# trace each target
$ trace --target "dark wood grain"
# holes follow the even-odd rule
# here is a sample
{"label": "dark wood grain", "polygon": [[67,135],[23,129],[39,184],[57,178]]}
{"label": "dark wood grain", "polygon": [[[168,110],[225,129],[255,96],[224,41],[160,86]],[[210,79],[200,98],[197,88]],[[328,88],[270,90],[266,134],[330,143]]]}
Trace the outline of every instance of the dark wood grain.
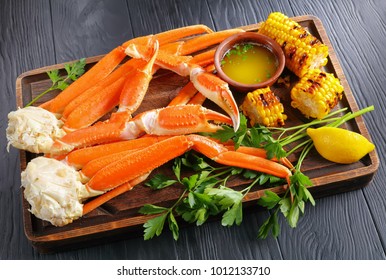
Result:
{"label": "dark wood grain", "polygon": [[92,56],[106,54],[118,45],[133,37],[127,4],[124,0],[106,1],[68,1],[52,0],[51,2],[53,35],[55,44],[55,52],[58,63]]}
{"label": "dark wood grain", "polygon": [[[385,49],[386,3],[382,0],[367,0],[261,1],[250,0],[196,1],[139,1],[127,0],[124,6],[121,1],[66,1],[64,5],[56,1],[12,1],[2,0],[0,8],[0,145],[1,149],[0,172],[0,222],[2,226],[0,233],[0,259],[213,259],[217,258],[246,259],[384,259],[386,229],[384,168],[385,126]],[[253,23],[262,20],[272,11],[280,10],[290,16],[305,14],[312,14],[321,18],[360,108],[375,103],[376,111],[366,115],[364,119],[379,152],[381,165],[371,184],[363,190],[316,200],[316,208],[308,207],[298,229],[291,230],[283,222],[281,239],[257,241],[254,236],[258,226],[267,217],[265,212],[258,211],[246,214],[243,226],[224,230],[216,221],[200,227],[189,227],[181,230],[181,239],[176,244],[168,233],[148,243],[139,238],[113,242],[82,249],[47,255],[41,255],[35,251],[24,236],[21,217],[19,164],[17,150],[11,148],[10,153],[6,152],[5,130],[8,112],[15,109],[15,80],[20,73],[40,67],[83,57],[105,53],[127,37],[157,32],[189,24],[203,23],[217,30]],[[100,11],[106,7],[110,16],[104,22],[108,27],[99,24],[104,15]],[[98,45],[97,38],[92,37],[93,32],[99,32],[107,46]],[[72,48],[69,41],[78,40],[88,39]],[[62,5],[75,6],[73,11]],[[71,31],[64,30],[66,25],[71,26]],[[223,246],[229,242],[234,248]],[[128,22],[126,27],[122,25],[121,21]],[[120,37],[120,33],[128,34]]]}
{"label": "dark wood grain", "polygon": [[[11,149],[8,153],[5,132],[7,125],[7,114],[16,108],[15,97],[15,80],[18,75],[28,70],[55,63],[51,24],[46,24],[51,18],[49,3],[41,1],[27,2],[23,5],[19,5],[18,1],[1,1],[0,16],[0,104],[0,146],[1,150],[0,163],[0,223],[2,227],[0,235],[0,259],[9,259],[32,258],[34,252],[24,234],[22,216],[20,205],[20,175],[18,151]],[[31,10],[36,12],[31,14]]]}
{"label": "dark wood grain", "polygon": [[212,16],[215,20],[215,27],[218,29],[226,29],[233,28],[237,26],[243,26],[263,21],[266,19],[270,12],[275,11],[285,11],[285,14],[289,16],[294,16],[289,5],[288,1],[249,1],[237,0],[233,1],[225,0],[217,1],[219,0],[207,0],[210,11]]}
{"label": "dark wood grain", "polygon": [[164,31],[189,25],[202,24],[206,25],[211,28],[213,28],[213,21],[205,1],[168,0],[153,1],[151,0],[127,0],[130,17],[136,20],[132,20],[133,33],[135,37],[145,35],[158,33]]}

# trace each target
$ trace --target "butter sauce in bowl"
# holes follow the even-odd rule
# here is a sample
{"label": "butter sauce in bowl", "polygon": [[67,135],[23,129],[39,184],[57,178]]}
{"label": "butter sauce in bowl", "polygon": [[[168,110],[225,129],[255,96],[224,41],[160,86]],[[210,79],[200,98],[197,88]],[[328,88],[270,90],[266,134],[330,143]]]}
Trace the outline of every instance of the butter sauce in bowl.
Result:
{"label": "butter sauce in bowl", "polygon": [[215,58],[214,62],[218,75],[232,87],[241,92],[252,91],[256,89],[272,85],[280,77],[285,65],[285,59],[284,54],[281,48],[275,41],[268,37],[263,35],[251,32],[246,32],[231,36],[222,42],[218,47],[215,54]]}

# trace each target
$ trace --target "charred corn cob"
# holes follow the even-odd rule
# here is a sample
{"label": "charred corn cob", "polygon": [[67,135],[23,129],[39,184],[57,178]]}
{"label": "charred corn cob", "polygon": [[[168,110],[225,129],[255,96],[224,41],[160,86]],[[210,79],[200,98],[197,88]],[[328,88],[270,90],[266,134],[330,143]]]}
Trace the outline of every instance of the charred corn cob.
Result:
{"label": "charred corn cob", "polygon": [[292,98],[291,106],[298,109],[308,118],[310,117],[320,119],[327,115],[333,107],[334,108],[342,97],[343,87],[338,79],[332,74],[323,72],[318,69],[314,69],[309,71],[306,75],[302,77],[298,83],[291,89],[291,100]]}
{"label": "charred corn cob", "polygon": [[308,70],[322,67],[327,64],[328,47],[320,42],[317,38],[312,35],[300,25],[283,14],[278,12],[274,12],[269,15],[267,19],[262,25],[258,32],[272,38],[280,45],[281,45],[286,57],[286,67],[296,74],[299,78],[305,75]]}
{"label": "charred corn cob", "polygon": [[249,92],[245,98],[241,106],[242,111],[250,120],[252,126],[259,124],[270,127],[284,126],[284,121],[288,118],[284,113],[284,108],[278,97],[271,91],[269,87],[265,87],[267,88],[258,89],[252,92]]}

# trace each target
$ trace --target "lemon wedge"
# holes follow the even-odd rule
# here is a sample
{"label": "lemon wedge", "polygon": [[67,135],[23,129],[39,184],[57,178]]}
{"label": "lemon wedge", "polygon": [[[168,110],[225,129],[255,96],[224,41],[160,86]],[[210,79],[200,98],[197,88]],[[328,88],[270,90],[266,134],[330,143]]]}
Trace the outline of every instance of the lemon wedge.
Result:
{"label": "lemon wedge", "polygon": [[359,133],[340,128],[330,127],[321,127],[316,129],[310,128],[307,129],[307,133],[313,141],[316,149],[321,156],[330,161],[343,164],[348,164],[356,162],[375,148],[375,145]]}

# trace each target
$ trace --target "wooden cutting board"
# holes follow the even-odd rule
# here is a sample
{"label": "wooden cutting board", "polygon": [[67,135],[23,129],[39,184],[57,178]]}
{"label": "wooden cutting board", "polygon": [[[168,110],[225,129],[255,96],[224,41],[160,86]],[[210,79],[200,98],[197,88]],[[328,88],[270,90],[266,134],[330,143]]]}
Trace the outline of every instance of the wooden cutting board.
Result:
{"label": "wooden cutting board", "polygon": [[[50,224],[35,217],[28,211],[30,207],[26,199],[22,198],[25,234],[35,248],[42,252],[50,252],[68,249],[72,249],[129,237],[142,235],[143,229],[142,225],[151,217],[138,214],[138,209],[146,203],[161,205],[168,205],[177,199],[182,192],[182,188],[176,186],[157,191],[153,191],[141,184],[132,190],[114,199],[69,225],[62,227],[55,227]],[[378,157],[375,150],[358,162],[348,165],[341,165],[324,160],[313,150],[304,162],[301,170],[312,179],[314,185],[309,189],[315,197],[331,195],[364,187],[371,181],[379,165]],[[312,34],[329,47],[329,61],[324,70],[339,78],[344,88],[344,96],[338,105],[339,109],[346,107],[351,111],[357,111],[358,107],[326,32],[320,20],[314,16],[306,15],[293,18],[308,30]],[[188,82],[188,79],[167,71],[159,71],[151,82],[147,95],[137,113],[152,109],[166,106],[173,98],[177,94],[178,90]],[[51,83],[45,71],[57,69],[64,73],[64,64],[72,62],[68,62],[28,71],[19,76],[16,82],[17,107],[22,107],[41,92],[50,87]],[[289,88],[273,86],[273,90],[280,98],[285,107],[285,113],[289,116],[285,126],[291,126],[306,121],[301,114],[290,106]],[[372,139],[361,116],[345,124],[345,128],[363,134],[366,138]],[[268,187],[257,186],[246,197],[245,206],[256,205],[256,201]],[[22,171],[28,162],[37,155],[20,150]],[[157,173],[172,174],[171,162],[153,171],[153,175]],[[228,186],[233,187],[242,185],[247,183],[243,178],[238,178],[229,182]],[[88,69],[104,56],[86,58]],[[40,99],[36,106],[54,97],[59,92],[53,92]],[[257,31],[260,24],[253,24],[242,28],[249,31]],[[269,189],[279,194],[283,193],[283,187],[274,187]],[[291,86],[299,79],[288,71],[291,78]],[[242,102],[243,95],[235,93],[235,97],[238,102]],[[204,105],[215,109],[218,107],[207,101]],[[296,160],[297,155],[292,159]]]}

